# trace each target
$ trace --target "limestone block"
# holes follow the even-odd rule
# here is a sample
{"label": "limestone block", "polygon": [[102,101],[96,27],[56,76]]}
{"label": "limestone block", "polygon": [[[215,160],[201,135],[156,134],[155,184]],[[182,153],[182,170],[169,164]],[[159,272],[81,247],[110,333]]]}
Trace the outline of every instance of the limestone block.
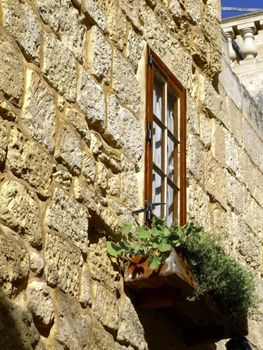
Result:
{"label": "limestone block", "polygon": [[116,49],[113,56],[113,80],[112,84],[114,91],[123,103],[128,107],[136,114],[140,111],[140,90],[138,81],[136,76],[132,68],[129,64],[120,53]]}
{"label": "limestone block", "polygon": [[236,213],[241,214],[246,210],[246,208],[249,197],[244,185],[239,182],[233,175],[228,175],[226,185],[227,183],[226,189],[227,187],[227,195],[228,193],[227,199],[228,203],[233,207]]}
{"label": "limestone block", "polygon": [[79,175],[82,164],[83,157],[82,154],[80,140],[78,136],[70,126],[66,123],[62,122],[60,126],[58,137],[58,143],[54,154],[56,159],[64,165],[74,174]]}
{"label": "limestone block", "polygon": [[79,133],[80,134],[83,141],[85,141],[86,145],[90,143],[90,131],[86,120],[84,114],[80,112],[76,109],[75,108],[67,107],[65,113],[66,116],[74,127]]}
{"label": "limestone block", "polygon": [[119,2],[115,1],[111,1],[113,2],[108,2],[107,15],[107,32],[109,33],[109,37],[112,42],[117,45],[117,47],[121,50],[123,50],[127,37],[127,19],[119,5]]}
{"label": "limestone block", "polygon": [[35,322],[38,326],[46,328],[51,326],[53,322],[54,318],[54,308],[52,299],[49,292],[49,289],[45,281],[37,280],[31,280],[27,286],[26,295],[26,303],[27,307],[32,314]]}
{"label": "limestone block", "polygon": [[106,327],[113,330],[117,330],[119,326],[119,318],[118,313],[117,300],[115,296],[109,291],[98,283],[94,281],[92,284],[92,293],[93,297],[92,308],[92,312],[99,321]]}
{"label": "limestone block", "polygon": [[262,173],[263,171],[263,159],[262,146],[262,142],[257,133],[250,123],[245,119],[243,119],[243,133],[244,147],[248,154],[252,160],[258,167],[261,171]]}
{"label": "limestone block", "polygon": [[243,144],[242,122],[243,117],[242,112],[238,109],[236,105],[231,99],[227,99],[227,118],[231,119],[230,120],[230,126],[231,132],[234,136],[237,142],[242,146]]}
{"label": "limestone block", "polygon": [[3,120],[1,118],[0,120],[0,165],[1,167],[4,163],[6,158],[7,147],[8,143],[8,130]]}
{"label": "limestone block", "polygon": [[92,154],[87,150],[85,150],[83,154],[82,173],[85,177],[86,178],[88,183],[94,183],[95,179],[96,171],[96,162]]}
{"label": "limestone block", "polygon": [[138,194],[139,193],[138,186],[137,178],[135,173],[133,172],[123,172],[121,175],[121,194],[120,198],[127,207],[132,210],[136,209],[138,206],[139,199]]}
{"label": "limestone block", "polygon": [[108,349],[115,350],[119,350],[114,341],[113,337],[110,333],[106,332],[104,328],[98,324],[95,324],[92,331],[92,340],[90,350],[110,350]]}
{"label": "limestone block", "polygon": [[59,184],[60,187],[67,191],[70,189],[72,180],[72,176],[67,169],[63,168],[63,167],[59,165],[56,167],[56,171],[52,174],[52,176],[56,184]]}
{"label": "limestone block", "polygon": [[95,145],[100,143],[100,146],[98,154],[98,160],[104,163],[107,167],[111,169],[113,173],[119,173],[121,170],[122,165],[121,164],[121,160],[122,152],[119,151],[105,143],[97,133],[97,135],[93,134],[92,136],[93,140],[93,154],[94,152],[94,147]]}
{"label": "limestone block", "polygon": [[42,274],[44,267],[44,261],[42,255],[36,250],[31,249],[29,250],[30,258],[30,270],[37,276]]}
{"label": "limestone block", "polygon": [[185,3],[185,8],[192,22],[199,25],[201,24],[202,14],[202,0],[195,1],[191,0],[186,0]]}
{"label": "limestone block", "polygon": [[211,141],[212,125],[212,120],[209,118],[204,114],[200,114],[200,137],[202,142],[203,142],[205,149],[209,149],[211,145]]}
{"label": "limestone block", "polygon": [[239,179],[241,177],[240,158],[241,149],[239,147],[236,141],[232,135],[225,129],[224,128],[225,146],[225,162],[228,169],[236,174],[236,175]]}
{"label": "limestone block", "polygon": [[58,291],[57,294],[57,311],[58,313],[55,325],[56,328],[54,333],[55,337],[59,344],[62,344],[63,349],[70,349],[74,350],[83,349],[90,349],[90,345],[92,330],[92,322],[90,314],[86,310],[82,310],[77,302],[73,298]]}
{"label": "limestone block", "polygon": [[23,123],[27,126],[32,137],[52,152],[54,148],[54,137],[55,131],[56,113],[55,98],[53,92],[49,89],[47,84],[41,80],[39,76],[35,71],[28,69],[26,75],[26,87],[24,100],[21,117]]}
{"label": "limestone block", "polygon": [[226,151],[225,140],[225,133],[227,132],[225,128],[220,124],[217,121],[213,120],[212,123],[212,133],[211,137],[212,141],[211,146],[212,156],[221,163],[222,167],[225,163],[225,155]]}
{"label": "limestone block", "polygon": [[96,192],[95,188],[86,186],[79,180],[81,179],[74,179],[73,183],[73,187],[74,197],[81,203],[86,207],[87,207],[89,211],[94,212],[98,214],[99,213],[99,209],[97,203],[97,199]]}
{"label": "limestone block", "polygon": [[143,50],[143,44],[141,40],[141,37],[134,31],[132,27],[130,27],[128,33],[127,49],[126,53],[127,57],[133,66],[136,71],[138,64],[138,63],[141,57]]}
{"label": "limestone block", "polygon": [[0,50],[2,54],[0,58],[0,90],[7,99],[17,107],[21,107],[21,100],[23,89],[23,66],[21,58],[18,53],[10,42],[8,38],[0,31]]}
{"label": "limestone block", "polygon": [[34,349],[42,349],[39,340],[39,334],[34,324],[32,316],[26,309],[19,304],[19,301],[12,301],[2,294],[1,296],[0,311],[0,319],[1,325],[0,340],[1,348],[7,350]]}
{"label": "limestone block", "polygon": [[0,116],[4,119],[6,119],[10,121],[16,121],[17,119],[17,115],[15,111],[13,109],[10,103],[8,103],[1,95],[0,98]]}
{"label": "limestone block", "polygon": [[33,62],[38,65],[40,60],[40,52],[41,29],[41,24],[31,6],[27,5],[29,4],[23,0],[5,0],[2,4],[2,11],[3,25],[7,32],[14,37],[18,44],[22,49],[26,57],[32,58]]}
{"label": "limestone block", "polygon": [[80,281],[80,293],[79,302],[81,303],[82,307],[86,307],[92,303],[92,299],[91,282],[90,274],[88,268],[87,264],[84,264],[82,268],[81,276]]}
{"label": "limestone block", "polygon": [[144,330],[142,325],[131,301],[125,294],[121,297],[119,305],[120,309],[120,323],[117,335],[117,341],[124,342],[133,346],[140,350],[144,350],[148,348],[147,344],[144,337]]}
{"label": "limestone block", "polygon": [[193,134],[189,132],[187,136],[187,171],[191,173],[196,179],[201,179],[204,173],[205,159],[205,150],[202,144],[198,138]]}
{"label": "limestone block", "polygon": [[216,92],[212,85],[204,76],[200,74],[199,77],[199,98],[202,104],[204,109],[209,115],[213,117],[217,117],[220,113],[220,111],[222,103],[220,95]]}
{"label": "limestone block", "polygon": [[68,241],[64,239],[56,234],[50,232],[46,234],[45,249],[44,253],[46,266],[45,264],[45,270],[44,270],[46,278],[47,283],[53,287],[57,286],[64,292],[76,297],[79,297],[79,286],[80,288],[79,279],[80,273],[83,262],[80,250],[75,247]]}
{"label": "limestone block", "polygon": [[45,33],[44,35],[43,54],[43,60],[41,68],[42,71],[49,83],[62,95],[69,101],[74,101],[76,96],[76,79],[77,77],[76,62],[73,55],[70,50],[53,35]]}
{"label": "limestone block", "polygon": [[65,0],[59,1],[54,0],[44,1],[38,0],[34,0],[36,6],[39,11],[41,17],[46,24],[49,25],[52,30],[57,33],[60,39],[64,45],[72,51],[78,60],[82,61],[83,47],[83,42],[85,30],[84,21],[84,16],[80,14],[78,10],[75,8],[70,0]]}
{"label": "limestone block", "polygon": [[250,267],[251,268],[259,270],[260,266],[260,245],[256,236],[255,238],[249,229],[247,229],[246,232],[246,236],[239,235],[237,238],[237,246],[236,248],[237,250],[246,262]]}
{"label": "limestone block", "polygon": [[79,203],[72,199],[60,188],[56,188],[52,196],[52,200],[47,208],[45,218],[45,223],[51,228],[57,231],[62,235],[66,237],[74,243],[78,247],[84,252],[88,251],[87,250],[88,238],[88,214],[87,210],[82,207]]}
{"label": "limestone block", "polygon": [[121,194],[121,184],[120,175],[118,174],[110,177],[108,183],[107,194],[112,195],[110,196],[115,196],[119,198],[120,198]]}
{"label": "limestone block", "polygon": [[195,134],[198,135],[200,134],[200,123],[199,112],[197,107],[195,104],[193,99],[188,96],[187,97],[187,109],[186,113],[187,117],[187,126],[190,127]]}
{"label": "limestone block", "polygon": [[95,81],[85,70],[81,68],[80,71],[80,76],[78,84],[78,88],[77,101],[79,105],[81,110],[85,115],[88,122],[92,125],[102,130],[104,129],[105,125],[105,98],[104,93],[101,87]]}
{"label": "limestone block", "polygon": [[87,259],[90,270],[91,276],[92,279],[97,281],[109,291],[114,294],[119,291],[120,285],[120,276],[117,271],[115,271],[112,267],[111,261],[107,253],[106,248],[106,238],[100,238],[98,243],[94,243],[89,245]]}
{"label": "limestone block", "polygon": [[108,233],[113,235],[117,235],[121,234],[122,228],[122,221],[119,215],[117,215],[115,211],[111,208],[109,207],[105,207],[101,206],[100,209],[100,217],[99,217],[102,227],[109,231],[107,231]]}
{"label": "limestone block", "polygon": [[122,147],[125,155],[126,155],[137,161],[142,157],[143,151],[143,140],[142,129],[140,123],[130,111],[120,105],[117,99],[113,94],[108,99],[108,113],[106,135],[108,139],[114,142],[118,147]]}
{"label": "limestone block", "polygon": [[180,6],[180,4],[178,0],[173,0],[169,1],[169,3],[168,8],[174,20],[179,20],[177,19],[181,18],[182,14],[182,10]]}
{"label": "limestone block", "polygon": [[175,24],[173,19],[167,7],[164,7],[162,3],[157,3],[156,7],[155,8],[155,13],[157,20],[159,20],[160,23],[164,24],[168,31],[169,30],[174,30]]}
{"label": "limestone block", "polygon": [[229,65],[223,59],[223,68],[221,73],[219,76],[219,80],[227,93],[227,94],[231,100],[235,103],[238,108],[238,109],[242,110],[242,106],[243,102],[242,99],[242,95],[240,86],[240,82],[238,78]]}
{"label": "limestone block", "polygon": [[11,296],[15,294],[20,283],[23,283],[29,275],[29,266],[30,262],[29,255],[27,251],[23,245],[18,240],[11,237],[8,237],[1,232],[0,235],[0,290],[6,293],[6,295]]}
{"label": "limestone block", "polygon": [[85,59],[85,63],[88,70],[99,80],[103,80],[105,84],[109,85],[110,79],[111,70],[112,54],[112,49],[110,45],[105,38],[103,34],[97,26],[93,26],[88,33],[87,37],[87,41],[86,46],[87,44]]}
{"label": "limestone block", "polygon": [[209,7],[204,7],[203,18],[202,25],[202,29],[205,35],[209,42],[213,43],[214,50],[221,52],[222,48],[222,39],[220,23],[216,20],[216,18],[212,16],[208,8]]}
{"label": "limestone block", "polygon": [[96,166],[96,174],[97,172],[96,178],[96,182],[99,188],[103,191],[105,191],[107,187],[108,183],[108,171],[104,164],[100,162],[98,162]]}
{"label": "limestone block", "polygon": [[221,21],[221,10],[220,1],[216,0],[207,0],[206,6],[207,6],[209,11],[212,15],[217,21]]}
{"label": "limestone block", "polygon": [[107,25],[107,19],[105,14],[103,10],[103,1],[97,0],[83,0],[82,3],[82,9],[85,15],[99,26],[103,31],[106,29]]}
{"label": "limestone block", "polygon": [[128,1],[124,0],[120,0],[119,5],[128,19],[138,31],[139,30],[141,29],[141,24],[140,24],[138,11],[140,4],[139,0]]}
{"label": "limestone block", "polygon": [[15,175],[20,177],[28,182],[31,186],[35,188],[38,193],[44,197],[50,196],[51,184],[51,177],[53,169],[53,162],[49,154],[38,145],[37,143],[26,138],[24,136],[15,126],[10,133],[10,141],[8,146],[7,163],[11,170]]}
{"label": "limestone block", "polygon": [[40,216],[40,213],[38,205],[35,200],[33,194],[26,189],[23,185],[16,181],[12,180],[7,180],[2,183],[0,189],[0,221],[4,224],[20,234],[25,236],[32,245],[37,246],[41,245],[42,239],[42,234],[39,220]]}

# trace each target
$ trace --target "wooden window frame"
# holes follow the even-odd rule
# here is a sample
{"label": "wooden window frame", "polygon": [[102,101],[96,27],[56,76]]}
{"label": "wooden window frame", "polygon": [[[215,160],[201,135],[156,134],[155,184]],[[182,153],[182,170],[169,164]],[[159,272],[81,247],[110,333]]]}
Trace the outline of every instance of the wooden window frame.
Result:
{"label": "wooden window frame", "polygon": [[[172,90],[180,100],[180,128],[179,132],[180,138],[180,175],[179,192],[180,203],[179,214],[177,219],[179,224],[182,226],[186,223],[186,90],[173,74],[152,49],[148,47],[147,51],[146,94],[146,123],[145,166],[145,201],[146,205],[151,205],[152,201],[153,151],[153,147],[151,137],[153,134],[153,102],[154,80],[154,71],[157,70],[165,79],[166,83]],[[175,156],[176,157],[178,155],[177,151]],[[149,215],[147,221],[149,221]]]}

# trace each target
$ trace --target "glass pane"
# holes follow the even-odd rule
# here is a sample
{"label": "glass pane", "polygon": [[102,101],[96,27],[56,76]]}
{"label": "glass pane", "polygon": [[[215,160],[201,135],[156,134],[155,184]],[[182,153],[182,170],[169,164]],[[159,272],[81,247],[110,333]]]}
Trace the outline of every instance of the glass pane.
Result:
{"label": "glass pane", "polygon": [[164,83],[155,76],[154,81],[153,101],[153,112],[159,120],[162,120],[162,99],[163,89]]}
{"label": "glass pane", "polygon": [[174,213],[177,206],[176,199],[176,190],[168,184],[167,185],[167,199],[166,203],[167,213],[166,212],[167,220],[167,225],[169,226],[173,224],[174,220]]}
{"label": "glass pane", "polygon": [[177,109],[177,98],[175,94],[168,88],[168,102],[167,121],[167,126],[168,128],[175,137],[177,138],[177,126],[175,122],[175,117],[174,113],[176,113]]}
{"label": "glass pane", "polygon": [[[162,178],[157,172],[153,171],[153,175],[152,192],[152,202],[155,203],[160,203],[162,200]],[[161,210],[162,206],[160,205],[161,206],[157,206],[153,212],[153,214],[159,217],[161,217]]]}
{"label": "glass pane", "polygon": [[161,170],[162,168],[162,130],[160,126],[157,123],[153,123],[153,161]]}
{"label": "glass pane", "polygon": [[176,146],[174,141],[168,136],[167,141],[167,174],[170,179],[174,181],[174,163],[175,153],[176,149],[175,148]]}

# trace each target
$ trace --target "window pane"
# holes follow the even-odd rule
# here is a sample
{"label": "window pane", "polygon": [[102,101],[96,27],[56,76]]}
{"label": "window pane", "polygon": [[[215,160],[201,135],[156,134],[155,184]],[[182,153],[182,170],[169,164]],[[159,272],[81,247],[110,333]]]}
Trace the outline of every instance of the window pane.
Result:
{"label": "window pane", "polygon": [[166,215],[167,223],[168,226],[172,225],[174,221],[174,214],[176,210],[177,206],[176,199],[176,195],[177,191],[171,186],[170,186],[168,182],[167,187],[167,198],[166,205],[167,211]]}
{"label": "window pane", "polygon": [[174,165],[175,167],[174,162],[176,147],[175,143],[168,135],[167,142],[167,174],[170,179],[174,181],[174,169],[175,171]]}
{"label": "window pane", "polygon": [[162,120],[162,101],[163,89],[164,83],[159,79],[155,76],[154,81],[153,101],[153,112],[156,117],[160,120]]}
{"label": "window pane", "polygon": [[171,133],[177,138],[177,130],[175,121],[175,117],[174,113],[176,113],[177,105],[177,98],[175,94],[168,88],[168,101],[167,106],[168,104],[167,117],[167,126]]}
{"label": "window pane", "polygon": [[153,161],[161,170],[162,168],[162,137],[163,137],[161,128],[157,123],[153,123]]}
{"label": "window pane", "polygon": [[[152,202],[155,203],[160,203],[162,200],[162,178],[157,172],[153,171],[153,175],[152,192]],[[153,214],[159,217],[161,217],[161,210],[162,206],[160,205],[161,206],[157,206],[153,212]]]}

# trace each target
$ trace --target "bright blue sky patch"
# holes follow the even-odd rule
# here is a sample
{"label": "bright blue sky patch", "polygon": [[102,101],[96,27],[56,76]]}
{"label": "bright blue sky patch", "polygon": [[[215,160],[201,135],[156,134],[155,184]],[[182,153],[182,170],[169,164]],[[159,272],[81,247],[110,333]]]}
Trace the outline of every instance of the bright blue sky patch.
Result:
{"label": "bright blue sky patch", "polygon": [[[228,7],[255,8],[259,8],[263,10],[263,0],[221,0],[222,8],[223,6]],[[237,16],[245,13],[247,12],[240,12],[226,11],[222,11],[222,18]]]}

